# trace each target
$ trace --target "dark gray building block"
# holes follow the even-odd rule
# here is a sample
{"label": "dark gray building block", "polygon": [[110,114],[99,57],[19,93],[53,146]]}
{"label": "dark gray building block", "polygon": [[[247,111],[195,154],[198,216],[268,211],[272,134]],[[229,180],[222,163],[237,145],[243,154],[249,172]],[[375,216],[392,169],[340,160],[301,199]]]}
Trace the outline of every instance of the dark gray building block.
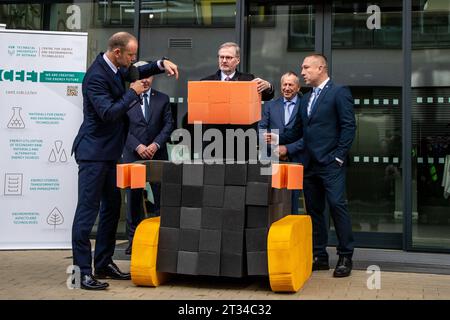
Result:
{"label": "dark gray building block", "polygon": [[190,207],[201,208],[203,203],[203,186],[199,186],[183,185],[182,188],[182,206],[185,207]]}
{"label": "dark gray building block", "polygon": [[198,257],[197,275],[219,276],[220,274],[220,257],[221,257],[220,253],[204,252],[199,252]]}
{"label": "dark gray building block", "polygon": [[246,211],[247,211],[246,218],[246,228],[268,228],[274,222],[278,220],[284,216],[283,211],[283,206],[280,202],[280,204],[275,204],[267,206],[247,206]]}
{"label": "dark gray building block", "polygon": [[241,186],[245,186],[247,182],[247,163],[231,163],[225,165],[225,185]]}
{"label": "dark gray building block", "polygon": [[265,228],[249,229],[245,229],[246,244],[246,248],[247,252],[267,251],[267,240],[268,232],[269,228]]}
{"label": "dark gray building block", "polygon": [[223,211],[223,215],[222,230],[238,231],[242,231],[244,229],[245,225],[245,209],[239,210],[230,209],[224,208]]}
{"label": "dark gray building block", "polygon": [[201,228],[204,229],[210,229],[221,230],[222,228],[224,209],[220,208],[204,207],[202,209]]}
{"label": "dark gray building block", "polygon": [[164,272],[175,273],[177,272],[178,251],[166,250],[162,249],[158,249],[156,265],[156,270],[160,272]]}
{"label": "dark gray building block", "polygon": [[135,161],[134,163],[138,164],[142,164],[146,166],[146,181],[149,182],[161,182],[162,180],[163,169],[164,163],[168,162],[169,161],[161,160],[141,160],[139,161]]}
{"label": "dark gray building block", "polygon": [[179,228],[180,226],[180,207],[166,207],[162,206],[160,210],[160,227]]}
{"label": "dark gray building block", "polygon": [[191,229],[195,229],[199,230],[201,227],[202,208],[199,208],[181,207],[180,212],[180,228]]}
{"label": "dark gray building block", "polygon": [[222,243],[221,248],[222,246],[221,253],[241,254],[243,253],[244,243],[244,231],[239,232],[235,231],[231,231],[223,230],[222,233]]}
{"label": "dark gray building block", "polygon": [[223,207],[224,199],[224,190],[225,190],[224,186],[205,185],[203,188],[203,206],[206,207]]}
{"label": "dark gray building block", "polygon": [[272,192],[271,191],[272,187],[269,183],[253,182],[248,182],[246,189],[246,205],[259,205],[263,206],[268,205],[271,201],[271,196]]}
{"label": "dark gray building block", "polygon": [[203,186],[204,172],[204,164],[202,163],[183,163],[183,185],[199,186]]}
{"label": "dark gray building block", "polygon": [[180,229],[176,228],[159,227],[159,232],[158,249],[172,250],[174,251],[178,250],[179,245]]}
{"label": "dark gray building block", "polygon": [[242,186],[225,186],[224,203],[224,208],[234,209],[241,210],[245,208],[245,195],[246,187]]}
{"label": "dark gray building block", "polygon": [[171,162],[164,163],[163,168],[162,182],[165,183],[179,184],[180,185],[182,184],[183,172],[183,165],[181,164],[176,164],[172,162]]}
{"label": "dark gray building block", "polygon": [[258,275],[268,275],[268,262],[267,251],[263,251],[259,252],[247,252],[247,273],[249,276]]}
{"label": "dark gray building block", "polygon": [[178,254],[177,273],[180,274],[184,274],[197,275],[198,257],[198,252],[193,252],[179,251]]}
{"label": "dark gray building block", "polygon": [[243,256],[242,254],[233,254],[223,253],[221,254],[220,263],[221,263],[220,270],[220,275],[223,276],[232,277],[236,277],[236,278],[245,276],[244,268],[243,267],[244,263]]}
{"label": "dark gray building block", "polygon": [[[250,182],[254,182],[271,183],[272,178],[271,174],[267,175],[260,174],[263,173],[271,172],[270,170],[270,164],[266,164],[264,165],[259,162],[255,164],[253,163],[249,163],[247,167],[247,183]],[[264,170],[260,170],[263,168],[269,168],[269,169]]]}
{"label": "dark gray building block", "polygon": [[199,248],[200,230],[186,229],[180,229],[179,251],[198,252]]}
{"label": "dark gray building block", "polygon": [[204,164],[204,185],[214,185],[223,186],[225,182],[225,165],[223,164]]}
{"label": "dark gray building block", "polygon": [[177,207],[181,206],[181,184],[162,183],[161,188],[161,206],[168,206]]}
{"label": "dark gray building block", "polygon": [[201,231],[200,229],[200,234],[199,251],[201,252],[205,252],[220,253],[221,249],[221,240],[222,234],[221,230],[216,230],[202,229]]}

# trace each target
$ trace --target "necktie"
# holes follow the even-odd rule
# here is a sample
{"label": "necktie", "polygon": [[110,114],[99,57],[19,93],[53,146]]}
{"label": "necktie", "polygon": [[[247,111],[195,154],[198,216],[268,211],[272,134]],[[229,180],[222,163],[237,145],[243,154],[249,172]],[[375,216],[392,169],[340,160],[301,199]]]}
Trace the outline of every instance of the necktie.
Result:
{"label": "necktie", "polygon": [[231,78],[227,76],[224,80],[225,81],[230,81],[231,79]]}
{"label": "necktie", "polygon": [[314,95],[314,97],[309,109],[308,116],[312,116],[311,115],[313,112],[318,98],[320,94],[321,89],[317,87],[313,89]]}
{"label": "necktie", "polygon": [[144,108],[145,112],[144,116],[147,123],[149,122],[150,116],[150,109],[148,99],[148,94],[146,93],[143,94],[144,102]]}
{"label": "necktie", "polygon": [[291,107],[294,103],[291,101],[287,100],[286,102],[285,100],[284,118],[284,122],[286,126],[287,125],[290,119],[292,113],[292,109]]}
{"label": "necktie", "polygon": [[121,75],[119,71],[117,71],[114,76],[115,81],[122,87],[123,85],[122,79]]}

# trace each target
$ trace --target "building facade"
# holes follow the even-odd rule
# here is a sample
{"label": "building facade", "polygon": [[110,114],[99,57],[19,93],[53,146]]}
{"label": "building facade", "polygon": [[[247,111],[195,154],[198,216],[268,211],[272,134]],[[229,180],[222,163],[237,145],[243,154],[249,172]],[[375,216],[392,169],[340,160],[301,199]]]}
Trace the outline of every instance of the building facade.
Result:
{"label": "building facade", "polygon": [[[331,76],[335,82],[350,86],[354,98],[357,133],[349,158],[347,195],[357,246],[436,252],[450,252],[450,196],[450,180],[446,185],[444,177],[450,169],[450,0],[303,1],[226,0],[80,1],[0,1],[0,23],[11,29],[88,32],[88,66],[98,53],[105,50],[108,37],[118,31],[127,31],[136,35],[140,41],[139,60],[153,60],[166,55],[180,66],[180,80],[174,81],[160,77],[155,80],[155,88],[169,94],[176,113],[178,127],[184,126],[187,107],[187,81],[199,79],[217,71],[217,48],[222,42],[233,41],[239,43],[242,49],[240,69],[268,80],[279,89],[281,75],[288,70],[300,73],[301,60],[307,55],[316,51],[325,54],[329,60]],[[332,224],[329,231],[331,244],[336,242]]]}

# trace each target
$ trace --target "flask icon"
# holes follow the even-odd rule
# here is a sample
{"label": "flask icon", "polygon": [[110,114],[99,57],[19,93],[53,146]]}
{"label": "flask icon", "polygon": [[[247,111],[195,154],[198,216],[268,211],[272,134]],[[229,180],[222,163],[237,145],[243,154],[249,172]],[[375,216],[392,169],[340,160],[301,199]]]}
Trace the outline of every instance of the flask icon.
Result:
{"label": "flask icon", "polygon": [[13,114],[11,118],[8,123],[7,127],[13,129],[21,129],[25,128],[25,125],[20,113],[20,112],[22,108],[20,107],[13,107],[12,110],[13,110]]}

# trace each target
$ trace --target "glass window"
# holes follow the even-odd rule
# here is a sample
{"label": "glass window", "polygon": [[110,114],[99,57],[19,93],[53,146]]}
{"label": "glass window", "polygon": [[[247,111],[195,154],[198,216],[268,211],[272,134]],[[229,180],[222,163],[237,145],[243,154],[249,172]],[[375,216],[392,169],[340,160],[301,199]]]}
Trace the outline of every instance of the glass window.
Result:
{"label": "glass window", "polygon": [[450,42],[449,34],[450,26],[449,22],[450,12],[448,1],[413,1],[412,24],[413,33],[412,48],[412,103],[413,182],[413,246],[420,247],[450,248],[450,81]]}
{"label": "glass window", "polygon": [[356,135],[349,156],[349,165],[347,175],[347,194],[349,210],[352,215],[353,231],[369,232],[402,233],[403,226],[401,153],[402,87],[402,40],[401,36],[402,16],[402,0],[377,1],[376,7],[369,1],[334,1],[332,7],[332,76],[334,81],[340,84],[349,85],[354,99],[354,106],[357,128]]}

